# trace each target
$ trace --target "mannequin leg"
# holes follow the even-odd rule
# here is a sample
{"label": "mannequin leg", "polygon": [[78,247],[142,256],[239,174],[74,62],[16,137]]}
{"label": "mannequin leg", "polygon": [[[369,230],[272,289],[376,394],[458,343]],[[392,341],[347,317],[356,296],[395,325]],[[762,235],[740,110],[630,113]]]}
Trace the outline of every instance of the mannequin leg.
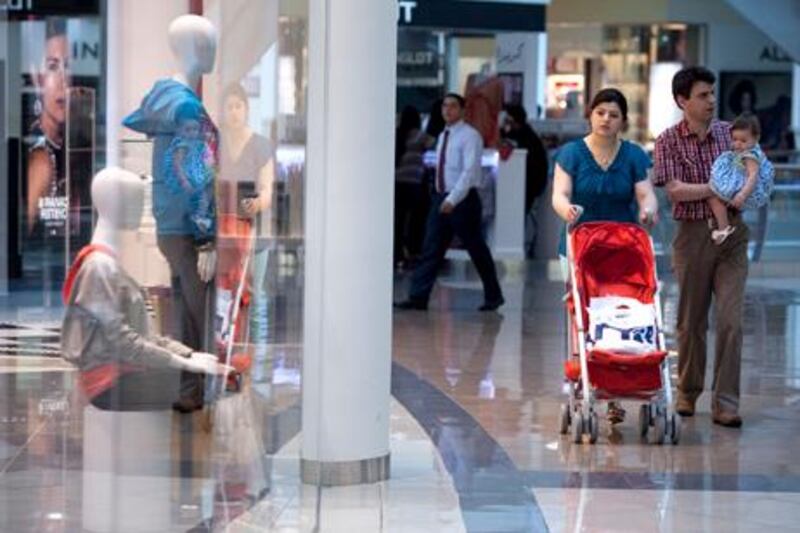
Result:
{"label": "mannequin leg", "polygon": [[[209,338],[212,333],[211,307],[212,297],[212,284],[203,283],[197,272],[197,255],[192,238],[184,235],[158,235],[158,247],[169,263],[173,280],[176,311],[181,328],[179,340],[196,351],[211,351],[211,343]],[[175,406],[182,410],[190,411],[203,405],[204,381],[202,375],[184,372],[181,376],[181,402],[183,406]]]}

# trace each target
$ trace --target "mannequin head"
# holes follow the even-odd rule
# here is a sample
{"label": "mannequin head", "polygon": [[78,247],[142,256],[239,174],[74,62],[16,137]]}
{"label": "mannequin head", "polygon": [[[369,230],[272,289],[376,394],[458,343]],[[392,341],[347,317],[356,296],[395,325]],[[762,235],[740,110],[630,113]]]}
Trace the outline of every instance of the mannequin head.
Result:
{"label": "mannequin head", "polygon": [[145,188],[143,180],[137,175],[129,171],[116,167],[109,167],[99,172],[93,179],[91,191],[93,203],[98,212],[99,218],[98,225],[117,230],[134,230],[138,228],[142,217]]}
{"label": "mannequin head", "polygon": [[215,27],[208,19],[195,15],[183,15],[173,20],[169,27],[168,33],[170,46],[181,67],[181,72],[191,80],[199,79],[199,77],[212,71],[215,60],[217,41],[217,33]]}

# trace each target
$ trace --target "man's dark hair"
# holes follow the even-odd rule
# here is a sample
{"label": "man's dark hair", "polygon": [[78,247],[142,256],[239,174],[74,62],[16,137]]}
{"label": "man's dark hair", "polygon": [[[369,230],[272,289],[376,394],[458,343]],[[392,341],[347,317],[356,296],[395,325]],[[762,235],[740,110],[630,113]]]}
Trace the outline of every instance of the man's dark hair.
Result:
{"label": "man's dark hair", "polygon": [[737,117],[730,126],[730,131],[739,130],[748,130],[756,139],[760,138],[761,132],[760,122],[755,114],[750,113],[746,113]]}
{"label": "man's dark hair", "polygon": [[446,94],[445,93],[444,99],[450,98],[454,99],[458,102],[460,107],[463,109],[465,108],[465,102],[466,104],[464,97],[457,93],[451,92]]}
{"label": "man's dark hair", "polygon": [[598,105],[605,103],[614,103],[619,107],[623,120],[627,120],[628,108],[627,100],[626,99],[622,92],[614,88],[606,88],[597,92],[591,102],[589,109],[590,112],[594,110]]}
{"label": "man's dark hair", "polygon": [[715,75],[709,70],[703,67],[694,66],[682,69],[674,75],[672,82],[672,91],[674,99],[679,108],[678,95],[688,99],[691,97],[691,92],[694,85],[699,82],[704,82],[713,85],[716,81]]}

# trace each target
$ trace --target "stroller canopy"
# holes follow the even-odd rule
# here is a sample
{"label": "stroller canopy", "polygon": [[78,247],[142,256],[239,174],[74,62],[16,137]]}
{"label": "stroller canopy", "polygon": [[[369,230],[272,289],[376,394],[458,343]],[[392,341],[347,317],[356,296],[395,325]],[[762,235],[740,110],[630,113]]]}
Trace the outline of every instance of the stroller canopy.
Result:
{"label": "stroller canopy", "polygon": [[649,235],[644,229],[637,225],[629,223],[607,222],[593,222],[580,225],[573,230],[570,236],[574,263],[576,270],[576,280],[584,308],[592,297],[619,296],[634,298],[644,303],[653,303],[657,287],[655,272],[655,260]]}

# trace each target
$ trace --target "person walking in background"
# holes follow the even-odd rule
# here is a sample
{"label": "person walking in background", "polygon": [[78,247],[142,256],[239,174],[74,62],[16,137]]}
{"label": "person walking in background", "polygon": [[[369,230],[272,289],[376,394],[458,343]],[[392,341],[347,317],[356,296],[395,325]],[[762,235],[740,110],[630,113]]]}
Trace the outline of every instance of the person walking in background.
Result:
{"label": "person walking in background", "polygon": [[394,259],[396,267],[403,267],[420,254],[424,229],[425,212],[419,208],[426,206],[423,201],[425,168],[423,161],[424,152],[436,141],[421,130],[421,118],[417,109],[412,106],[407,106],[402,110],[395,140],[395,211],[394,234]]}
{"label": "person walking in background", "polygon": [[729,124],[714,119],[715,107],[715,75],[703,67],[688,67],[676,73],[672,81],[673,98],[683,113],[683,120],[660,135],[655,143],[655,185],[664,187],[673,205],[673,216],[677,223],[677,232],[673,244],[673,266],[679,286],[677,329],[679,357],[678,395],[675,410],[685,418],[694,414],[696,400],[703,391],[706,365],[706,340],[709,310],[713,294],[715,304],[716,340],[712,404],[713,423],[738,428],[742,423],[739,413],[740,375],[742,340],[742,314],[748,266],[747,251],[749,232],[738,210],[732,209],[728,214],[730,222],[738,228],[719,246],[714,243],[708,230],[708,222],[713,216],[708,200],[713,195],[709,182],[713,162],[724,152],[732,148]]}
{"label": "person walking in background", "polygon": [[528,246],[528,256],[531,257],[535,241],[536,218],[532,212],[534,201],[546,190],[549,170],[549,161],[547,152],[540,138],[529,124],[526,110],[520,105],[508,105],[506,109],[506,119],[501,131],[502,137],[514,143],[516,147],[527,150],[526,165],[525,207],[526,219],[530,218],[534,226],[534,236]]}
{"label": "person walking in background", "polygon": [[269,326],[269,302],[266,286],[267,269],[269,256],[269,239],[272,235],[271,221],[273,193],[275,178],[275,148],[270,140],[251,129],[249,125],[249,100],[245,89],[239,84],[231,84],[225,88],[223,95],[223,109],[220,176],[219,183],[221,212],[240,214],[251,220],[255,230],[255,237],[251,289],[253,297],[250,306],[250,339],[261,347],[267,342]]}
{"label": "person walking in background", "polygon": [[[639,146],[619,137],[627,120],[627,102],[623,94],[616,89],[606,88],[596,94],[591,103],[589,116],[591,131],[586,137],[570,142],[560,149],[556,159],[552,199],[553,210],[568,224],[596,221],[640,222],[649,226],[657,221],[657,200],[647,172],[651,164],[648,156]],[[618,423],[624,420],[625,411],[615,402],[608,402],[608,418],[611,423]],[[561,237],[559,251],[566,280],[566,228]],[[638,213],[633,207],[634,201],[638,208]]]}
{"label": "person walking in background", "polygon": [[462,241],[481,278],[484,291],[484,302],[479,311],[494,311],[504,303],[493,259],[481,231],[481,201],[475,188],[481,179],[481,161],[483,145],[480,135],[476,130],[463,121],[465,100],[458,94],[450,93],[443,98],[442,113],[446,126],[438,141],[437,150],[438,157],[435,189],[428,217],[421,261],[413,272],[408,300],[395,304],[400,309],[427,309],[428,301],[440,266],[454,234]]}

